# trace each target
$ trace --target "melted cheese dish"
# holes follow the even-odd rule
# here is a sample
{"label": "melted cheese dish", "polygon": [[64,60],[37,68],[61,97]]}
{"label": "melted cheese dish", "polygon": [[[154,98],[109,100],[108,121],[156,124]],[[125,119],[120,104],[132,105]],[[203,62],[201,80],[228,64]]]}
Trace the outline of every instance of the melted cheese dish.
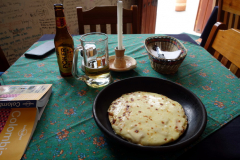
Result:
{"label": "melted cheese dish", "polygon": [[187,117],[181,105],[177,102],[172,100],[165,96],[159,94],[148,92],[143,92],[139,91],[125,94],[120,97],[112,102],[108,110],[109,118],[110,122],[115,133],[119,135],[123,138],[127,140],[137,144],[146,146],[153,145],[162,145],[176,140],[183,134],[187,127]]}

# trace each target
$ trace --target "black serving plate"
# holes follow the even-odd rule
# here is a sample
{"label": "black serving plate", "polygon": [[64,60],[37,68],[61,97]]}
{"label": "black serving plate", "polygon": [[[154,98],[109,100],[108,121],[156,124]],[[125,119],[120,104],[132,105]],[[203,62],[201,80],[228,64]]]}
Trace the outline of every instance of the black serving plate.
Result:
{"label": "black serving plate", "polygon": [[[171,151],[179,149],[187,146],[196,141],[203,132],[205,128],[207,120],[207,116],[205,108],[203,104],[199,98],[193,93],[189,90],[182,86],[170,81],[158,78],[150,77],[134,77],[132,78],[124,79],[111,84],[102,90],[97,96],[94,102],[93,107],[93,115],[95,120],[97,124],[100,129],[110,141],[113,141],[115,145],[117,144],[126,146],[131,148],[131,149],[155,151]],[[160,146],[142,146],[128,141],[115,134],[108,119],[108,115],[107,111],[112,101],[113,101],[125,93],[133,92],[135,91],[143,91],[152,92],[164,95],[175,101],[179,102],[183,107],[187,116],[188,120],[188,126],[184,134],[177,140],[171,143]]]}

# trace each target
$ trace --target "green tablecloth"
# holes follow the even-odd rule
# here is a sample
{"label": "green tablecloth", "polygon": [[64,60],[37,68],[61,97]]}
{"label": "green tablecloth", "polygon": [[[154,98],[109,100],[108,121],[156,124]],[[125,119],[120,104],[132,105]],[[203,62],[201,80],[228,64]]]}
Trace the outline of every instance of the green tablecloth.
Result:
{"label": "green tablecloth", "polygon": [[[83,81],[78,81],[72,77],[68,78],[64,78],[60,76],[55,52],[46,58],[38,60],[28,59],[23,56],[2,75],[1,79],[1,83],[5,85],[30,84],[36,84],[49,83],[53,84],[53,91],[48,104],[36,129],[25,153],[23,159],[60,159],[64,158],[69,159],[111,159],[116,158],[123,159],[149,159],[149,155],[145,155],[142,153],[134,154],[116,145],[109,145],[107,140],[101,131],[97,127],[92,115],[92,105],[94,100],[100,89],[95,89],[88,87]],[[182,150],[170,153],[160,154],[156,157],[151,157],[151,159],[175,159],[190,148],[234,118],[239,115],[240,103],[240,80],[236,77],[219,62],[200,46],[187,42],[181,41],[188,50],[188,55],[180,67],[177,73],[173,75],[162,75],[158,73],[151,68],[147,53],[144,46],[144,40],[148,37],[157,35],[144,34],[139,35],[124,35],[124,39],[123,44],[126,49],[125,55],[131,56],[137,60],[137,68],[127,72],[111,72],[112,76],[115,81],[134,76],[144,76],[157,77],[170,80],[184,86],[196,94],[202,101],[206,108],[208,116],[208,121],[206,129],[198,141],[190,146]],[[109,35],[109,55],[115,55],[114,49],[117,45],[117,35]],[[79,44],[79,36],[74,36],[75,46]],[[30,49],[31,49],[45,42],[36,42]]]}

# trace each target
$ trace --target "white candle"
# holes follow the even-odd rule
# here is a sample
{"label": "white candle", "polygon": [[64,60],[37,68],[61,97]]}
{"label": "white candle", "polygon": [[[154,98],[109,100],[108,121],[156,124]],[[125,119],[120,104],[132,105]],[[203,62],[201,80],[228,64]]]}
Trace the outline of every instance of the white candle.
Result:
{"label": "white candle", "polygon": [[118,1],[117,6],[117,16],[118,30],[118,50],[122,50],[123,49],[122,40],[122,17],[123,19],[122,11],[123,13],[122,1]]}

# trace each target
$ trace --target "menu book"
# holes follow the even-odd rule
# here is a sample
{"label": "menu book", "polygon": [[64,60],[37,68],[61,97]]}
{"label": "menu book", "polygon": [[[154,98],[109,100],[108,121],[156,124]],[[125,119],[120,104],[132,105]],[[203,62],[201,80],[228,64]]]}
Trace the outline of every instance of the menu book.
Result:
{"label": "menu book", "polygon": [[40,85],[18,85],[0,86],[0,159],[21,159],[33,134],[36,127],[37,123],[41,116],[47,104],[52,91],[52,84],[42,84]]}

